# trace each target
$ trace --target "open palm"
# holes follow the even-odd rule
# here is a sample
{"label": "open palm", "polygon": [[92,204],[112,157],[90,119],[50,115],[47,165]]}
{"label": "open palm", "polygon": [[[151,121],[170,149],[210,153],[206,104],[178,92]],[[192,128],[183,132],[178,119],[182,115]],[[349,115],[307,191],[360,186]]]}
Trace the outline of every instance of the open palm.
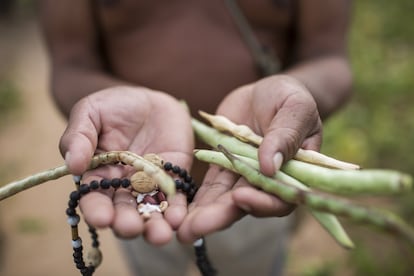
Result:
{"label": "open palm", "polygon": [[[272,175],[279,169],[282,162],[293,157],[299,147],[316,150],[320,148],[322,128],[315,101],[305,87],[294,79],[286,76],[274,76],[237,89],[228,95],[222,102],[216,113],[226,116],[236,123],[248,125],[257,133],[265,137],[259,148],[259,160],[261,172],[268,176]],[[201,236],[226,228],[247,214],[259,217],[282,216],[289,214],[295,207],[282,201],[275,196],[265,193],[250,186],[244,179],[226,170],[221,169],[216,166],[211,166],[190,208],[188,215],[179,229],[179,238],[184,242],[190,242]]]}
{"label": "open palm", "polygon": [[[123,87],[116,87],[97,92],[88,96],[77,103],[72,110],[68,125],[61,139],[60,149],[71,172],[75,175],[83,175],[83,181],[88,183],[91,179],[122,177],[128,176],[132,173],[127,166],[107,166],[85,173],[87,167],[92,156],[96,153],[115,150],[127,150],[142,155],[146,153],[156,153],[166,160],[185,168],[189,169],[192,163],[193,137],[189,116],[183,105],[173,98],[163,93],[143,88]],[[111,227],[118,236],[125,238],[131,238],[143,234],[150,243],[161,244],[168,242],[171,238],[173,229],[178,227],[187,212],[186,201],[183,195],[178,195],[171,200],[165,216],[154,213],[149,220],[144,222],[136,209],[137,202],[126,189],[120,189],[115,192],[113,190],[91,193],[83,197],[80,204],[83,213],[88,223],[96,227]]]}

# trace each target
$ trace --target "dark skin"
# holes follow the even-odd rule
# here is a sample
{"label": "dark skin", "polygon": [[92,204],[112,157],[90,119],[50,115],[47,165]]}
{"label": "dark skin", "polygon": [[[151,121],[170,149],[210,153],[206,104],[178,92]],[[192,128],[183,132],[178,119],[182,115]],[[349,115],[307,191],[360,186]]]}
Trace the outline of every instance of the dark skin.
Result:
{"label": "dark skin", "polygon": [[[259,160],[262,172],[269,176],[279,169],[281,163],[292,158],[298,148],[320,150],[322,127],[321,121],[339,108],[350,94],[352,80],[346,53],[346,33],[350,9],[350,1],[341,0],[325,1],[296,1],[244,0],[239,2],[261,42],[274,50],[281,59],[283,68],[282,73],[265,78],[259,77],[251,55],[222,1],[92,1],[60,1],[42,0],[41,11],[44,30],[51,56],[53,96],[59,108],[69,119],[68,127],[62,137],[60,148],[72,173],[82,175],[93,153],[111,150],[130,150],[140,154],[151,152],[160,154],[163,158],[188,169],[192,166],[192,151],[194,145],[189,116],[177,99],[185,99],[193,114],[200,110],[224,115],[237,123],[247,124],[265,138],[259,149]],[[130,195],[124,191],[109,194],[91,193],[82,200],[81,206],[87,222],[98,227],[111,227],[117,235],[127,238],[143,234],[153,245],[169,242],[175,229],[181,242],[191,242],[199,237],[227,227],[247,214],[258,216],[283,216],[293,211],[293,206],[251,187],[243,179],[212,165],[206,174],[193,203],[187,208],[183,194],[170,200],[170,205],[164,217],[157,213],[145,223],[138,215]],[[129,175],[130,171],[120,168],[106,168],[84,175],[85,179]]]}

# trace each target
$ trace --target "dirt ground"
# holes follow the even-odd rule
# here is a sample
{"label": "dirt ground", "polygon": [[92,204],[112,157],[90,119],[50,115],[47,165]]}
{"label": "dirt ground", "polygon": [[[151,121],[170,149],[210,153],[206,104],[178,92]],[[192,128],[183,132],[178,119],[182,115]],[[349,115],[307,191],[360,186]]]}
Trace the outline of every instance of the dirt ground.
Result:
{"label": "dirt ground", "polygon": [[[65,121],[56,109],[48,93],[48,76],[49,70],[47,56],[37,23],[33,21],[0,25],[0,73],[9,73],[22,95],[23,109],[16,118],[11,120],[10,125],[0,130],[0,176],[6,179],[0,179],[0,185],[26,176],[42,170],[63,164],[57,145],[59,138],[65,127]],[[21,193],[0,203],[0,232],[3,240],[1,248],[0,275],[10,276],[28,275],[33,276],[64,275],[79,275],[72,262],[72,251],[70,241],[70,230],[66,222],[65,210],[68,194],[74,187],[69,176]],[[298,229],[293,237],[289,253],[287,275],[300,275],[325,261],[331,260],[335,262],[345,256],[346,252],[339,248],[310,217],[304,216]],[[104,259],[103,263],[98,269],[96,275],[129,275],[123,257],[111,232],[108,230],[99,232]],[[88,241],[86,232],[82,232],[86,242]]]}

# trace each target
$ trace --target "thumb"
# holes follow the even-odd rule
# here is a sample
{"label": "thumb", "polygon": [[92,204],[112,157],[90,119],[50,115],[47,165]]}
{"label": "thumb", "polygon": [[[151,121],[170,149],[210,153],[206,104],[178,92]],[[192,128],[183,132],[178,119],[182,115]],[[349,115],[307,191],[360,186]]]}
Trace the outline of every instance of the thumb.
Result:
{"label": "thumb", "polygon": [[285,105],[280,108],[265,132],[264,138],[259,148],[259,160],[261,171],[266,175],[273,175],[281,167],[282,163],[293,158],[296,153],[307,138],[309,143],[320,144],[321,136],[321,123],[316,106],[309,105],[309,103],[296,102],[296,105]]}
{"label": "thumb", "polygon": [[86,101],[83,100],[76,105],[75,105],[71,112],[68,125],[60,140],[59,147],[61,154],[65,159],[65,162],[68,167],[70,172],[75,175],[80,175],[86,171],[95,152],[97,146],[98,136],[100,129],[99,119],[93,114],[90,113]]}

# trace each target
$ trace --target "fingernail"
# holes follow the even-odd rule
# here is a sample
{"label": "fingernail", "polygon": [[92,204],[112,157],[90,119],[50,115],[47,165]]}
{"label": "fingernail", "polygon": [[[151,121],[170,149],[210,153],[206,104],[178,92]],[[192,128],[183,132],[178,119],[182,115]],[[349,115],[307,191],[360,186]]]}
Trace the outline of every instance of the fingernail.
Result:
{"label": "fingernail", "polygon": [[274,155],[273,159],[273,163],[275,171],[275,172],[279,170],[283,162],[283,157],[282,153],[278,152]]}
{"label": "fingernail", "polygon": [[80,183],[81,181],[81,176],[77,175],[73,175],[73,181],[76,183]]}

